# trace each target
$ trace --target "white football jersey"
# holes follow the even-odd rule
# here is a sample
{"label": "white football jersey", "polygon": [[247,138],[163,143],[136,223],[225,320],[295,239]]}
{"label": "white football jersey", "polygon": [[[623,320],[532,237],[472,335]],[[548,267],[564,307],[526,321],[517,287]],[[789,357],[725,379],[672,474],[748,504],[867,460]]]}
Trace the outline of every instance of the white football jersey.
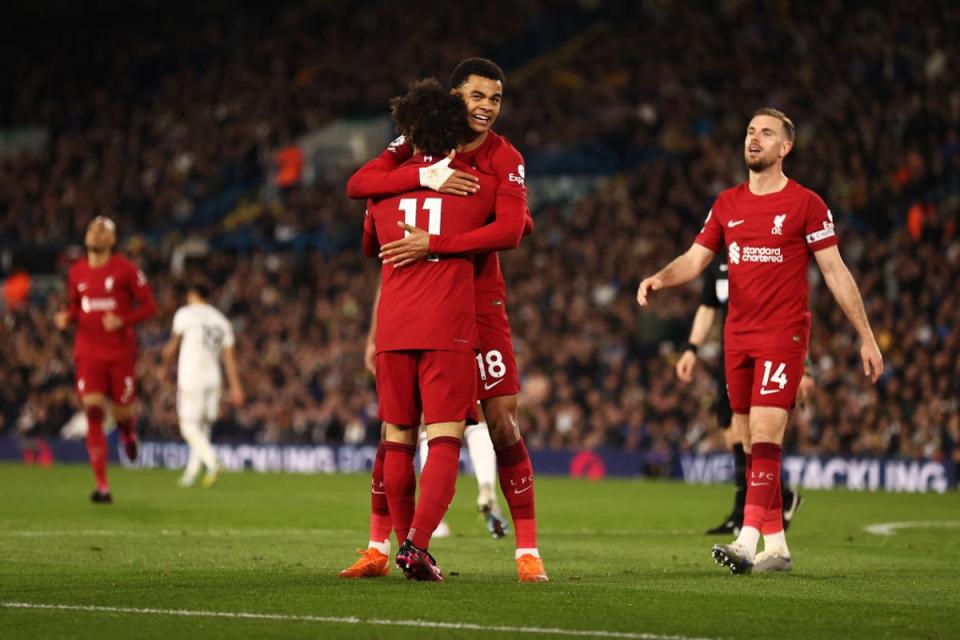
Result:
{"label": "white football jersey", "polygon": [[221,386],[222,380],[220,358],[223,347],[234,347],[235,338],[232,326],[225,316],[213,306],[204,303],[186,305],[177,310],[173,320],[173,334],[181,337],[178,365],[178,388],[190,390]]}

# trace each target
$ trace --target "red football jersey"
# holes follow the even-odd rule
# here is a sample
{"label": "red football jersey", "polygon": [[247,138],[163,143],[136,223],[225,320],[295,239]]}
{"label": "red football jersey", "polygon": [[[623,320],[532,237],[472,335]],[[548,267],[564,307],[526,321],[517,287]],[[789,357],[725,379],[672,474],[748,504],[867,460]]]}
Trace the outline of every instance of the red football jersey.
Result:
{"label": "red football jersey", "polygon": [[[77,261],[70,268],[68,273],[69,315],[77,325],[75,344],[75,358],[118,359],[134,356],[136,352],[136,338],[133,325],[152,316],[155,312],[155,303],[145,275],[130,260],[114,254],[105,265],[93,269],[86,258]],[[107,312],[111,312],[124,320],[124,326],[115,331],[108,332],[103,328],[102,319]]]}
{"label": "red football jersey", "polygon": [[[497,181],[497,195],[507,195],[522,199],[524,208],[526,208],[525,170],[523,156],[503,137],[490,131],[482,144],[475,150],[456,156],[460,161],[483,173],[494,176]],[[476,292],[478,296],[506,297],[506,289],[497,252],[477,255],[476,282]]]}
{"label": "red football jersey", "polygon": [[[477,348],[475,293],[475,268],[473,255],[451,255],[425,260],[400,269],[386,263],[382,265],[380,302],[378,306],[375,342],[378,352],[404,350],[436,350],[471,351]],[[425,188],[381,200],[369,206],[365,223],[365,236],[376,235],[365,240],[366,248],[401,239],[403,232],[396,224],[400,220],[441,236],[445,233],[460,233],[483,226],[493,212],[496,181],[490,176],[475,172],[481,182],[480,192],[468,198],[438,193]],[[436,158],[417,156],[408,162],[419,167],[431,164]],[[455,161],[457,168],[466,171],[470,168]]]}
{"label": "red football jersey", "polygon": [[[412,155],[412,144],[401,135],[388,146],[381,154],[355,173],[348,183],[347,188],[348,195],[353,198],[374,198],[388,194],[398,194],[419,187],[419,165],[408,164],[398,169]],[[520,198],[523,211],[527,211],[524,162],[521,154],[503,137],[490,130],[483,143],[473,151],[457,154],[457,163],[496,177],[495,195]],[[505,285],[496,252],[487,254],[477,254],[477,274],[476,291],[478,295],[505,298]],[[527,213],[525,233],[532,229],[532,221]]]}
{"label": "red football jersey", "polygon": [[734,349],[807,343],[810,327],[807,270],[811,253],[837,244],[832,215],[820,197],[791,179],[780,192],[760,196],[751,193],[746,182],[719,194],[696,241],[717,254],[726,246],[728,254],[729,276],[729,306],[724,335],[728,348]]}

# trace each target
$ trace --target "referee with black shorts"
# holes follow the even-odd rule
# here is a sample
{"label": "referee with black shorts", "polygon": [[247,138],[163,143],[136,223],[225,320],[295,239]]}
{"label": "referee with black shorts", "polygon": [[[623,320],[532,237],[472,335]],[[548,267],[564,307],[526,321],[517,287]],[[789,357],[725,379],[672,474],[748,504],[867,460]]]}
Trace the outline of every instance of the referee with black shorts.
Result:
{"label": "referee with black shorts", "polygon": [[[681,356],[676,365],[677,378],[686,383],[691,382],[699,348],[706,339],[718,316],[722,327],[726,317],[729,291],[728,268],[725,252],[705,271],[700,305],[696,312],[688,341],[681,346]],[[746,495],[746,454],[738,433],[731,429],[732,413],[727,392],[723,354],[723,332],[721,329],[720,362],[716,371],[717,395],[714,405],[719,426],[724,430],[725,447],[733,450],[735,465],[735,483],[736,489],[733,510],[721,524],[707,531],[707,535],[738,535],[743,519]],[[802,495],[793,491],[782,481],[783,515],[784,530],[788,528],[793,517],[802,502]],[[809,356],[798,392],[798,399],[803,401],[815,384],[811,372]]]}

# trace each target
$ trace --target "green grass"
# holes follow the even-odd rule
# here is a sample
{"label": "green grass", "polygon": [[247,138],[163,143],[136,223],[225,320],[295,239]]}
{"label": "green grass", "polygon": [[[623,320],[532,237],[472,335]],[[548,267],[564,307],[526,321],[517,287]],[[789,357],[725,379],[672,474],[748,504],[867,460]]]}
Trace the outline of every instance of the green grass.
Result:
{"label": "green grass", "polygon": [[[339,581],[335,573],[354,560],[354,550],[366,544],[369,477],[358,475],[323,476],[228,474],[215,489],[178,489],[174,472],[110,469],[116,503],[106,507],[87,502],[93,479],[85,466],[64,466],[46,469],[0,464],[0,601],[142,608],[433,621],[705,637],[885,637],[956,638],[960,611],[960,527],[906,529],[886,538],[863,532],[867,524],[895,521],[960,521],[960,496],[833,492],[810,492],[789,536],[795,567],[791,575],[731,576],[712,563],[708,549],[715,540],[700,533],[723,515],[732,495],[729,487],[695,487],[663,482],[619,481],[593,482],[541,477],[536,481],[541,550],[552,581],[547,584],[517,585],[511,540],[489,540],[473,507],[475,485],[463,477],[449,517],[456,536],[435,542],[431,548],[449,578],[444,584],[409,583],[394,569],[386,579]],[[94,611],[0,608],[0,636],[7,638],[51,637],[136,637],[175,639],[190,637],[455,638],[563,637],[488,630],[420,628],[298,620],[263,620]]]}

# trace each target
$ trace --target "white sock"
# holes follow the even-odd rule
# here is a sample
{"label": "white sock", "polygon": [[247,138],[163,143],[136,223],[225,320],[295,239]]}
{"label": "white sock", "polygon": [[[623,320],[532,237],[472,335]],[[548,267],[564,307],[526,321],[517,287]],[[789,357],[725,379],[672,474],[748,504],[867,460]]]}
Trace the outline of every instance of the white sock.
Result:
{"label": "white sock", "polygon": [[378,550],[381,553],[388,556],[390,555],[391,547],[390,539],[389,538],[378,542],[379,541],[370,540],[368,544],[368,549],[371,548]]}
{"label": "white sock", "polygon": [[755,554],[760,537],[760,531],[753,527],[742,527],[739,535],[734,543],[744,549],[748,553],[748,558],[752,561]]}
{"label": "white sock", "polygon": [[216,458],[210,443],[209,438],[198,423],[182,421],[180,425],[181,434],[200,460],[206,466],[208,470],[216,468],[217,464]]}
{"label": "white sock", "polygon": [[764,542],[764,550],[770,552],[777,551],[786,557],[790,556],[785,537],[785,532],[781,530],[780,532],[773,534],[763,536]]}
{"label": "white sock", "polygon": [[468,447],[468,451],[478,484],[482,488],[495,488],[497,477],[496,456],[486,423],[482,423],[466,427],[464,434],[464,439]]}
{"label": "white sock", "polygon": [[425,429],[421,429],[419,435],[418,443],[419,449],[419,469],[421,473],[426,463],[429,449],[428,438],[427,440]]}
{"label": "white sock", "polygon": [[184,484],[193,484],[198,474],[202,464],[199,457],[193,447],[189,447],[189,452],[188,461],[181,480]]}
{"label": "white sock", "polygon": [[541,557],[537,548],[517,548],[515,552],[515,559],[519,559],[522,555],[531,555],[538,558]]}

